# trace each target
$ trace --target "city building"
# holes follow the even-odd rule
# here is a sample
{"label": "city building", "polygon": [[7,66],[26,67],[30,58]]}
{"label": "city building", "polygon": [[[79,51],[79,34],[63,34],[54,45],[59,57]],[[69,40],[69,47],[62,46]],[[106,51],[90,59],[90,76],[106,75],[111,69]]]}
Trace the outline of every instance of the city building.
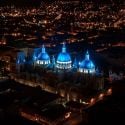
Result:
{"label": "city building", "polygon": [[56,65],[57,69],[63,69],[61,70],[66,69],[71,69],[72,67],[72,62],[71,58],[69,54],[66,50],[65,42],[62,47],[62,50],[59,54],[57,58]]}
{"label": "city building", "polygon": [[38,48],[33,48],[23,49],[19,51],[17,51],[15,58],[16,58],[15,62],[15,66],[17,71],[17,74],[15,71],[15,74],[11,74],[11,78],[18,82],[22,84],[28,85],[33,87],[40,86],[43,90],[57,94],[64,98],[68,101],[72,101],[85,102],[89,103],[91,98],[96,96],[96,95],[100,90],[100,92],[104,90],[105,84],[103,74],[99,74],[100,70],[96,67],[91,59],[88,50],[85,54],[85,59],[78,64],[79,60],[77,62],[76,58],[78,57],[74,57],[74,59],[73,64],[70,54],[66,51],[66,47],[65,42],[62,46],[62,51],[56,56],[56,54],[51,56],[47,53],[44,44],[42,47]]}
{"label": "city building", "polygon": [[89,74],[94,73],[95,73],[95,67],[94,63],[90,60],[90,56],[88,50],[85,55],[85,59],[81,62],[79,64],[79,72],[87,73],[91,73]]}
{"label": "city building", "polygon": [[[34,52],[30,53],[30,57],[32,57],[32,59],[30,59],[31,64],[33,64],[35,66],[42,66],[44,68],[48,67],[50,68],[55,67],[58,72],[63,71],[75,71],[72,69],[76,69],[76,71],[87,74],[96,74],[96,69],[95,65],[91,59],[90,58],[89,52],[87,51],[85,55],[85,59],[77,64],[76,57],[73,63],[72,62],[71,56],[70,55],[67,51],[67,49],[65,44],[64,42],[62,46],[62,50],[58,55],[56,59],[53,55],[52,58],[51,60],[51,58],[48,53],[47,53],[44,45],[43,44],[42,48],[37,48],[33,49],[33,51]],[[26,52],[20,52],[19,54],[18,52],[17,58],[17,62],[16,62],[18,66],[17,66],[19,70],[19,66],[23,64],[28,63],[26,62],[30,60],[26,60],[27,56],[25,53]]]}
{"label": "city building", "polygon": [[[31,51],[29,55],[28,55],[23,52],[18,53],[17,58],[17,66],[19,70],[19,67],[28,62],[28,61],[32,62],[29,64],[33,64],[35,68],[35,66],[40,66],[40,67],[54,69],[51,67],[54,67],[58,72],[65,71],[74,71],[73,69],[77,69],[75,71],[83,73],[88,74],[96,74],[96,69],[95,65],[91,59],[90,58],[89,52],[87,51],[85,55],[85,59],[83,61],[79,62],[79,65],[77,62],[75,57],[75,59],[73,63],[72,62],[71,56],[70,55],[67,51],[67,49],[65,43],[63,43],[61,52],[58,55],[56,59],[55,56],[52,56],[52,59],[46,51],[45,47],[43,44],[42,48],[34,48],[32,52]],[[27,56],[33,57],[28,59],[30,60],[26,60]]]}
{"label": "city building", "polygon": [[46,51],[44,44],[41,49],[41,52],[37,55],[39,56],[36,56],[35,64],[36,62],[36,64],[45,66],[50,64],[50,58],[47,52]]}

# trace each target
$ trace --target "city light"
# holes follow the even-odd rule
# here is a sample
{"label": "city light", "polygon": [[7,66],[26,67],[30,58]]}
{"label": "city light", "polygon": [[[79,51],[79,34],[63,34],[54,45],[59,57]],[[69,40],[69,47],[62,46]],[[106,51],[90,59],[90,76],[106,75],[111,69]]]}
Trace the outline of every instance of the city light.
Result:
{"label": "city light", "polygon": [[125,0],[45,0],[10,0],[1,0],[0,3],[0,101],[1,99],[0,108],[0,124],[24,124],[31,125],[29,124],[52,125],[85,125],[102,123],[106,124],[109,123],[114,124],[118,122],[124,124],[125,103],[123,98],[125,94],[125,16]]}

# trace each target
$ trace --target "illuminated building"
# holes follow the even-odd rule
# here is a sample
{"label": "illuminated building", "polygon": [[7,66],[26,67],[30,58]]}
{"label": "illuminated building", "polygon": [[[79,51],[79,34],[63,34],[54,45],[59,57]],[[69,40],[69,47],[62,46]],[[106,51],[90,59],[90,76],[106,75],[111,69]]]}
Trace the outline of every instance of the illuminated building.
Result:
{"label": "illuminated building", "polygon": [[35,66],[37,65],[42,66],[48,66],[46,65],[50,64],[50,58],[47,52],[46,51],[45,47],[43,44],[42,48],[35,48],[32,55],[32,60]]}
{"label": "illuminated building", "polygon": [[71,67],[72,61],[70,56],[69,53],[66,52],[66,47],[64,42],[62,49],[62,52],[60,52],[57,58],[56,65],[57,69],[71,69]]}
{"label": "illuminated building", "polygon": [[45,49],[44,44],[42,47],[42,51],[41,51],[39,55],[38,53],[38,57],[36,59],[36,63],[40,65],[46,65],[50,64],[50,58],[48,54]]}
{"label": "illuminated building", "polygon": [[[18,82],[34,87],[35,86],[40,86],[43,90],[57,94],[64,98],[68,101],[75,101],[87,103],[91,102],[92,104],[94,101],[90,99],[95,97],[96,92],[100,91],[103,95],[103,92],[102,92],[105,88],[105,83],[103,75],[104,74],[100,75],[99,69],[95,69],[95,65],[94,64],[91,60],[89,56],[89,52],[87,51],[85,55],[85,59],[79,63],[77,62],[79,62],[77,57],[74,58],[73,63],[71,58],[69,54],[66,50],[66,47],[64,43],[62,46],[62,50],[57,56],[55,59],[55,55],[52,55],[50,60],[50,57],[46,51],[44,45],[40,48],[30,49],[22,49],[27,51],[21,51],[17,52],[16,57],[17,57],[16,64],[19,75],[12,76],[12,80],[13,79]],[[32,68],[33,70],[35,65],[36,66],[34,72],[31,72]],[[100,95],[98,95],[98,98],[102,98],[104,96]],[[22,76],[25,76],[23,81]],[[41,66],[45,67],[44,70]],[[111,93],[109,89],[109,94]],[[91,93],[89,95],[88,91],[89,92]],[[30,57],[32,58],[28,58],[28,56]],[[28,63],[28,61],[30,62],[32,63]],[[34,64],[33,66],[31,65]],[[71,72],[66,72],[69,71]],[[92,73],[93,75],[90,74]],[[106,93],[107,95],[107,90]]]}
{"label": "illuminated building", "polygon": [[16,66],[17,70],[20,71],[20,68],[21,70],[24,65],[26,61],[25,57],[25,53],[23,52],[19,52],[17,53]]}
{"label": "illuminated building", "polygon": [[78,63],[75,57],[73,64],[73,69],[76,69],[77,71],[78,67]]}
{"label": "illuminated building", "polygon": [[17,58],[16,63],[19,64],[24,64],[25,62],[25,56],[24,52],[19,52],[17,56]]}
{"label": "illuminated building", "polygon": [[87,73],[88,75],[88,73],[92,74],[95,73],[95,67],[94,63],[90,60],[89,52],[87,51],[85,55],[85,59],[81,62],[79,64],[79,72]]}
{"label": "illuminated building", "polygon": [[[90,56],[88,50],[85,55],[85,59],[82,61],[78,63],[75,57],[75,59],[74,60],[72,65],[72,60],[70,55],[66,50],[66,46],[64,42],[62,46],[62,50],[58,55],[56,60],[54,56],[53,55],[51,60],[50,57],[48,53],[47,53],[44,45],[43,44],[42,48],[35,48],[31,54],[30,52],[30,57],[32,57],[32,59],[30,60],[34,66],[41,66],[45,68],[46,68],[46,66],[50,68],[51,69],[55,68],[60,71],[69,70],[76,71],[87,74],[95,74],[97,73],[95,67],[94,63],[91,61]],[[20,52],[20,55],[18,52],[17,60],[16,64],[24,64],[25,60],[26,62],[28,61],[24,59],[26,58],[27,60],[27,54],[24,53],[26,52]]]}
{"label": "illuminated building", "polygon": [[36,48],[33,50],[33,54],[29,54],[32,55],[32,60],[34,63],[38,60],[38,56],[41,50],[41,48]]}

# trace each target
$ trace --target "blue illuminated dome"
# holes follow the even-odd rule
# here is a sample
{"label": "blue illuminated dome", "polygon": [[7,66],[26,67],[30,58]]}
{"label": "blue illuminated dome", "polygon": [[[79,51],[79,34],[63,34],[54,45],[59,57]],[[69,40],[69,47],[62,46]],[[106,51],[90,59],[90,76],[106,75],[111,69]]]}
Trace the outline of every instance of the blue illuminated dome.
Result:
{"label": "blue illuminated dome", "polygon": [[37,63],[38,64],[44,64],[42,65],[50,64],[50,58],[48,54],[45,49],[44,44],[42,47],[42,50],[38,56]]}
{"label": "blue illuminated dome", "polygon": [[57,68],[62,69],[70,69],[71,67],[71,62],[72,64],[71,58],[69,54],[69,53],[66,52],[66,47],[64,42],[62,49],[62,52],[60,52],[57,58]]}
{"label": "blue illuminated dome", "polygon": [[95,73],[95,67],[94,63],[90,60],[88,50],[85,55],[85,59],[81,62],[79,64],[79,70],[80,72],[89,73]]}

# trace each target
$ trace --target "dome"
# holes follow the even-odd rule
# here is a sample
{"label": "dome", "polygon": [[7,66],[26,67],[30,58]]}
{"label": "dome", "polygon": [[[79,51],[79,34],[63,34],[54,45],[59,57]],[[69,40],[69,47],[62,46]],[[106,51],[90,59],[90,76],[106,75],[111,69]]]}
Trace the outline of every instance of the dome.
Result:
{"label": "dome", "polygon": [[40,53],[38,57],[38,60],[44,60],[42,61],[46,60],[50,60],[50,58],[48,54],[46,53]]}
{"label": "dome", "polygon": [[71,61],[71,57],[70,57],[69,53],[66,52],[66,48],[64,43],[63,45],[61,54],[60,52],[57,59],[58,62],[70,62]]}
{"label": "dome", "polygon": [[80,65],[80,68],[91,69],[95,68],[95,66],[91,60],[83,60]]}
{"label": "dome", "polygon": [[57,61],[62,62],[67,62],[71,61],[70,55],[67,53],[63,53],[61,52],[58,56]]}
{"label": "dome", "polygon": [[90,73],[94,73],[95,71],[95,67],[94,63],[90,60],[88,50],[85,55],[85,59],[80,63],[79,64],[79,68],[80,72]]}
{"label": "dome", "polygon": [[50,60],[50,58],[48,54],[45,50],[45,48],[43,44],[42,51],[38,56],[38,60],[44,60],[42,61],[46,60],[44,61],[49,60]]}
{"label": "dome", "polygon": [[62,51],[63,52],[60,52],[57,58],[57,59],[56,63],[57,61],[56,67],[59,69],[70,69],[71,67],[71,62],[72,64],[71,58],[69,54],[69,53],[66,52],[66,48],[65,44],[63,44]]}
{"label": "dome", "polygon": [[44,44],[42,47],[42,50],[38,56],[37,60],[37,64],[42,64],[43,65],[50,64],[50,58],[48,54],[45,50]]}

